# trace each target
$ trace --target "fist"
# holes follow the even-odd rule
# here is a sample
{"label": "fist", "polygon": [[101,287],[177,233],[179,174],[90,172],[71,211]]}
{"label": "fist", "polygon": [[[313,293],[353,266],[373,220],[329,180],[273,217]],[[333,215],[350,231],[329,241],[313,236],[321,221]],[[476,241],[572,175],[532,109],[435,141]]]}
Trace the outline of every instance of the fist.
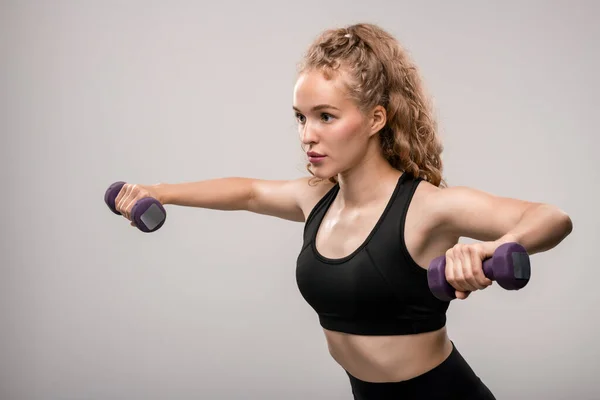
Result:
{"label": "fist", "polygon": [[124,184],[115,200],[115,209],[131,222],[131,226],[135,226],[135,224],[132,220],[131,212],[133,207],[139,199],[150,197],[154,198],[163,204],[158,194],[155,186],[150,186],[135,184]]}
{"label": "fist", "polygon": [[492,281],[484,275],[482,264],[484,260],[492,256],[497,245],[493,243],[459,244],[447,250],[445,255],[446,259],[445,276],[449,284],[456,290],[455,294],[458,299],[466,299],[472,291],[484,289],[492,284]]}

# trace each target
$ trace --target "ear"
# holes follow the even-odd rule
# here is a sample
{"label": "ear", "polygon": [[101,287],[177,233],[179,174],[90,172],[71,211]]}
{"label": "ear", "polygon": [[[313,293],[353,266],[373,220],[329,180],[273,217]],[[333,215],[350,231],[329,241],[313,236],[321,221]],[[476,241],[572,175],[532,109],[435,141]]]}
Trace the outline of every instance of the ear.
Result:
{"label": "ear", "polygon": [[374,135],[383,129],[386,124],[387,120],[387,114],[385,108],[378,104],[371,112],[370,117],[370,136]]}

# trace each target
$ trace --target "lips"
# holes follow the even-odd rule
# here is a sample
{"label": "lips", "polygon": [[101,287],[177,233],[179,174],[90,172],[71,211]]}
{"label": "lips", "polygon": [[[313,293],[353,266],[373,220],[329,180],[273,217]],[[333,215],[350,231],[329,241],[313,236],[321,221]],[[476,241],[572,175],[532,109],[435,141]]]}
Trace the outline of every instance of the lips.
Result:
{"label": "lips", "polygon": [[308,153],[307,151],[308,160],[311,164],[316,165],[321,163],[326,157],[325,155],[313,151],[309,151]]}

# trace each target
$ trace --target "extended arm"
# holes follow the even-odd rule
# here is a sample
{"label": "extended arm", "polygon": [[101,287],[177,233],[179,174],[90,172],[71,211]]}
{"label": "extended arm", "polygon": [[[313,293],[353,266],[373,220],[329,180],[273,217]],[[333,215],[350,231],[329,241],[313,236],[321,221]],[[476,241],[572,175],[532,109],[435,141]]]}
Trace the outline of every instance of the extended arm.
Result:
{"label": "extended arm", "polygon": [[329,187],[328,184],[308,185],[309,177],[290,180],[269,180],[239,177],[227,177],[192,182],[178,183],[163,183],[151,186],[137,185],[126,185],[116,199],[121,208],[130,208],[137,199],[148,196],[157,198],[161,203],[165,204],[221,210],[237,210],[248,211],[260,214],[273,216],[287,220],[303,222],[308,212]]}

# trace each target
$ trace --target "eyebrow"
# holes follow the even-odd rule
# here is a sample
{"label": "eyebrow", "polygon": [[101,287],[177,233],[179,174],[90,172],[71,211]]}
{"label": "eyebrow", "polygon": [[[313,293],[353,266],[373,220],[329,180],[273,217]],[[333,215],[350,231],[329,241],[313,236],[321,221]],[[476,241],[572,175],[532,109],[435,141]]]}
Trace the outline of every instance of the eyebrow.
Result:
{"label": "eyebrow", "polygon": [[[324,109],[334,109],[340,111],[339,109],[331,105],[327,104],[320,104],[313,107],[312,107],[311,111],[316,111]],[[293,109],[299,112],[301,111],[293,105]]]}

